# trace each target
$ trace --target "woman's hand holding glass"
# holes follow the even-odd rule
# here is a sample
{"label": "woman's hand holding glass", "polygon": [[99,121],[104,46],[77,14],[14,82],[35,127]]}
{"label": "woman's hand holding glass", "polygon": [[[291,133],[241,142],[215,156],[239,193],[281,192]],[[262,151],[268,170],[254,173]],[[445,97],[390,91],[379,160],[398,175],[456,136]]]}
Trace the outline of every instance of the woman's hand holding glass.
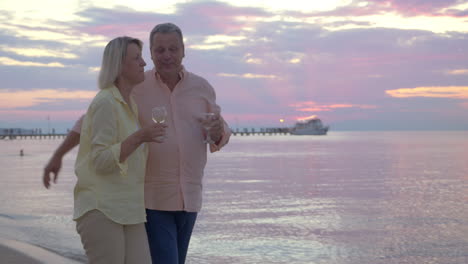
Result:
{"label": "woman's hand holding glass", "polygon": [[141,141],[144,142],[150,142],[163,143],[166,137],[166,129],[167,125],[160,123],[155,123],[143,128],[142,127],[140,131],[141,135]]}
{"label": "woman's hand holding glass", "polygon": [[161,106],[162,107],[156,107],[152,109],[152,119],[154,123],[148,126],[141,129],[141,142],[152,142],[163,143],[166,136],[166,130],[167,125],[164,124],[167,114],[165,107]]}

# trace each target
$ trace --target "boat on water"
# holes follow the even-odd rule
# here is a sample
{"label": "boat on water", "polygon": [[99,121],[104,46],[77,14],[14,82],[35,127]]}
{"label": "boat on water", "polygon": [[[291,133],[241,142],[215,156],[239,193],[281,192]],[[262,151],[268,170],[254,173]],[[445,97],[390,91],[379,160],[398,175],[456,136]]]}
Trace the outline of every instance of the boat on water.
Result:
{"label": "boat on water", "polygon": [[303,121],[297,122],[294,127],[289,132],[293,135],[326,135],[329,129],[329,126],[325,126],[323,125],[321,120],[320,119],[315,117],[311,119]]}

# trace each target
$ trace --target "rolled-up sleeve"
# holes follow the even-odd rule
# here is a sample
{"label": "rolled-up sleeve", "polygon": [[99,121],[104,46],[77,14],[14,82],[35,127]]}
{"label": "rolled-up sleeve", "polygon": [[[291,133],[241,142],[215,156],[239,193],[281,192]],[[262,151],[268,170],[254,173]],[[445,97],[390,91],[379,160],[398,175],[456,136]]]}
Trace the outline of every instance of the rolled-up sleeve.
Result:
{"label": "rolled-up sleeve", "polygon": [[75,123],[72,129],[72,131],[73,131],[79,134],[81,133],[81,131],[83,120],[85,116],[86,115],[82,115]]}
{"label": "rolled-up sleeve", "polygon": [[114,108],[110,99],[104,99],[96,102],[93,106],[92,116],[90,116],[91,146],[91,155],[92,163],[99,174],[110,174],[114,172],[118,169],[122,177],[127,175],[128,166],[126,161],[120,163],[121,142],[117,141],[118,135],[117,122],[118,122]]}

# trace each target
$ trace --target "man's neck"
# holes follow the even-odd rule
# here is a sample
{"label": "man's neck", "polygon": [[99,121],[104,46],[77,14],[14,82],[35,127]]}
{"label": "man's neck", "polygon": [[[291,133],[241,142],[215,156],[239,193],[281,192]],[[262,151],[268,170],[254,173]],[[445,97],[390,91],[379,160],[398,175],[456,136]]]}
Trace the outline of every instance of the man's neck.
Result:
{"label": "man's neck", "polygon": [[179,73],[175,73],[167,74],[158,73],[161,79],[161,81],[167,85],[171,91],[173,91],[175,87],[180,80],[180,78]]}

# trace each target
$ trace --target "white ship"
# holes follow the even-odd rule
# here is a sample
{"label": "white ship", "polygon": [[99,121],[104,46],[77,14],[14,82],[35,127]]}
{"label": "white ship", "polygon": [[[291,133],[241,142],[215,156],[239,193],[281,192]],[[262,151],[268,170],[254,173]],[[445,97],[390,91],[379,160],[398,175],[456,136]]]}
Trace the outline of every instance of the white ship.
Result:
{"label": "white ship", "polygon": [[330,126],[325,126],[323,125],[321,120],[320,119],[315,117],[311,119],[303,121],[297,122],[290,132],[293,135],[326,135],[328,131],[329,127]]}

